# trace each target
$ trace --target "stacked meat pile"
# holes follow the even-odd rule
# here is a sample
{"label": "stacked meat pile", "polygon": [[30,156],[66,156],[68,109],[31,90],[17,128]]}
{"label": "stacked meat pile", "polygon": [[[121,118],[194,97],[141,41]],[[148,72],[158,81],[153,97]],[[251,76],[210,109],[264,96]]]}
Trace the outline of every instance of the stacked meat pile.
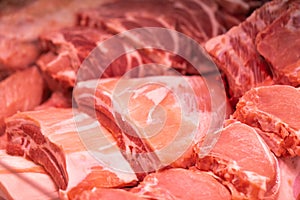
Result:
{"label": "stacked meat pile", "polygon": [[[300,0],[275,0],[264,4],[260,1],[232,0],[193,0],[181,1],[173,0],[117,1],[108,3],[95,1],[41,1],[30,2],[17,10],[0,13],[0,98],[2,104],[0,110],[0,199],[208,199],[300,199],[300,29]],[[193,66],[193,61],[199,59],[195,42],[203,47],[217,65],[206,59],[197,66]],[[178,32],[192,38],[189,43],[181,44]],[[154,34],[155,27],[166,31],[163,36]],[[44,14],[46,8],[52,14]],[[180,55],[187,55],[192,61]]]}

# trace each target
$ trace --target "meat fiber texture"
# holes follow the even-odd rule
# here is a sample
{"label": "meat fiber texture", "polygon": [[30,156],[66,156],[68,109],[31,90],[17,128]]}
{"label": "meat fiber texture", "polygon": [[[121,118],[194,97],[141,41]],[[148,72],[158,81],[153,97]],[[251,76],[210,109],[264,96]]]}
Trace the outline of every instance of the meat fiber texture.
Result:
{"label": "meat fiber texture", "polygon": [[[42,165],[52,178],[57,186],[60,190],[60,197],[63,199],[73,199],[83,191],[91,189],[94,187],[120,187],[129,186],[135,184],[137,180],[135,175],[128,163],[122,156],[110,136],[105,129],[98,127],[94,120],[86,115],[71,109],[65,109],[51,108],[47,110],[27,112],[21,112],[9,118],[6,123],[7,127],[6,131],[9,139],[7,150],[11,155],[23,155],[28,157],[38,164]],[[122,166],[125,171],[117,170],[110,167],[108,163],[114,157],[119,166]],[[91,153],[100,147],[106,150],[104,154],[100,154],[100,158]],[[98,134],[99,129],[103,134],[102,136]]]}
{"label": "meat fiber texture", "polygon": [[205,47],[209,54],[211,55],[218,66],[224,74],[229,85],[229,94],[232,99],[233,104],[237,103],[238,98],[242,96],[248,90],[257,86],[264,85],[269,85],[273,83],[271,73],[267,62],[261,58],[261,55],[257,52],[255,42],[256,36],[267,27],[275,20],[279,18],[282,14],[286,13],[289,7],[292,3],[289,1],[276,0],[265,4],[261,7],[253,12],[247,19],[237,26],[232,28],[224,34],[213,38],[206,43]]}
{"label": "meat fiber texture", "polygon": [[289,7],[289,9],[285,12],[270,25],[260,32],[256,38],[256,44],[258,52],[271,64],[271,69],[274,76],[274,80],[276,83],[283,84],[291,85],[296,87],[300,86],[300,36],[300,1],[294,1]]}
{"label": "meat fiber texture", "polygon": [[56,186],[48,174],[44,170],[43,168],[24,158],[15,156],[11,156],[5,153],[5,150],[0,150],[0,199],[12,200],[33,199],[31,200],[46,199],[58,199],[58,193]]}
{"label": "meat fiber texture", "polygon": [[145,177],[145,179],[135,188],[131,189],[131,191],[147,199],[182,200],[196,200],[200,199],[221,200],[219,199],[226,200],[232,199],[230,193],[225,186],[220,183],[211,175],[207,173],[195,170],[189,170],[177,168],[178,169],[169,169],[161,172],[153,173]]}
{"label": "meat fiber texture", "polygon": [[[97,118],[102,125],[108,129],[116,140],[125,157],[130,161],[136,173],[142,177],[144,173],[148,173],[169,165],[176,167],[187,167],[193,165],[195,159],[192,150],[192,146],[198,141],[203,139],[210,128],[213,119],[210,95],[202,77],[158,76],[153,77],[130,79],[121,79],[113,78],[109,79],[93,80],[79,83],[75,88],[73,93],[79,109]],[[221,114],[214,117],[214,124],[218,120],[223,124]],[[220,109],[225,111],[226,107],[226,103],[224,102]]]}
{"label": "meat fiber texture", "polygon": [[272,150],[277,156],[293,156],[300,155],[300,136],[299,132],[300,128],[300,90],[291,86],[279,85],[274,85],[272,86],[264,86],[252,89],[245,94],[240,100],[237,105],[235,113],[233,115],[234,118],[257,129],[260,134]]}
{"label": "meat fiber texture", "polygon": [[12,9],[8,6],[4,4],[9,2],[5,1],[1,4],[0,23],[0,41],[1,39],[0,48],[0,71],[13,71],[23,69],[28,67],[35,62],[41,52],[41,49],[38,43],[38,36],[49,31],[59,30],[61,28],[75,25],[76,17],[75,13],[81,9],[97,6],[105,2],[105,0],[97,1],[90,0],[83,2],[79,0],[72,1],[68,0],[58,1],[60,0],[51,1],[41,0],[39,1],[22,1],[17,8],[17,5]]}
{"label": "meat fiber texture", "polygon": [[31,68],[21,71],[15,73],[4,80],[0,82],[0,100],[1,104],[0,111],[0,135],[4,134],[5,126],[4,121],[6,117],[8,117],[20,111],[25,111],[34,109],[37,106],[42,102],[44,87],[44,82],[42,77],[40,73],[36,67],[31,67]]}
{"label": "meat fiber texture", "polygon": [[[218,178],[221,183],[229,188],[233,199],[275,199],[278,193],[280,178],[280,173],[277,160],[263,140],[253,128],[239,122],[232,122],[228,121],[226,126],[222,129],[217,142],[207,156],[202,157],[198,157],[196,167],[201,170],[212,172]],[[194,151],[197,153],[201,152],[197,146]]]}

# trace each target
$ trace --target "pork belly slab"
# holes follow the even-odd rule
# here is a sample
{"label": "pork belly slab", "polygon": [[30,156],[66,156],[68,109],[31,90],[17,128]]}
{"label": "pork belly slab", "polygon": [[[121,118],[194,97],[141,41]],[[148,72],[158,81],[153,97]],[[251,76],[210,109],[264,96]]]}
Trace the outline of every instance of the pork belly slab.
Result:
{"label": "pork belly slab", "polygon": [[271,86],[264,86],[252,89],[245,94],[240,100],[237,105],[235,113],[233,115],[234,118],[257,129],[258,133],[263,137],[273,152],[278,156],[291,156],[300,155],[300,94],[300,90],[291,86],[279,85],[275,85]]}
{"label": "pork belly slab", "polygon": [[[220,181],[230,189],[232,195],[232,199],[262,199],[267,198],[274,199],[278,192],[280,176],[277,160],[263,140],[253,128],[239,122],[235,122],[227,121],[228,125],[221,131],[220,136],[216,144],[207,156],[201,157],[199,156],[197,160],[196,167],[201,170],[213,172],[218,177]],[[196,153],[201,151],[196,146],[195,151]]]}
{"label": "pork belly slab", "polygon": [[[120,187],[132,185],[136,183],[136,177],[129,165],[124,159],[115,145],[109,134],[92,119],[86,115],[70,109],[65,109],[52,108],[45,110],[19,113],[8,119],[6,123],[9,142],[7,149],[9,154],[27,156],[35,162],[43,166],[53,179],[60,191],[61,198],[66,199],[72,199],[83,190],[91,189],[94,187]],[[116,162],[117,165],[122,167],[123,171],[111,167],[110,162]],[[94,151],[98,153],[96,158]]]}
{"label": "pork belly slab", "polygon": [[6,154],[5,150],[0,150],[0,199],[12,200],[33,199],[31,200],[48,199],[58,199],[58,190],[56,186],[50,177],[41,166],[39,166],[32,162],[24,158],[16,156],[11,156]]}
{"label": "pork belly slab", "polygon": [[203,140],[211,126],[216,125],[218,120],[223,123],[226,107],[226,99],[219,108],[222,112],[215,111],[215,117],[212,113],[212,103],[209,91],[202,77],[160,76],[153,77],[131,79],[119,79],[115,78],[96,80],[81,82],[75,87],[73,95],[80,109],[96,117],[102,125],[108,129],[116,140],[125,157],[128,159],[137,173],[147,173],[169,165],[176,167],[184,167],[191,166],[194,162],[194,155],[192,152],[192,146],[196,141]]}
{"label": "pork belly slab", "polygon": [[4,122],[5,118],[10,116],[14,114],[19,111],[25,111],[33,109],[41,103],[43,95],[44,87],[44,83],[43,79],[41,75],[36,67],[31,67],[31,68],[21,71],[15,73],[10,76],[4,80],[0,82],[0,100],[1,104],[0,109],[0,137],[4,132],[5,128],[5,124]]}
{"label": "pork belly slab", "polygon": [[154,173],[147,175],[143,181],[137,187],[132,189],[131,192],[133,192],[144,198],[149,199],[179,200],[196,200],[201,199],[218,200],[222,199],[223,200],[231,199],[230,193],[225,186],[220,183],[211,175],[207,173],[196,170],[189,170],[177,168],[178,169],[171,169],[165,170],[161,172]]}

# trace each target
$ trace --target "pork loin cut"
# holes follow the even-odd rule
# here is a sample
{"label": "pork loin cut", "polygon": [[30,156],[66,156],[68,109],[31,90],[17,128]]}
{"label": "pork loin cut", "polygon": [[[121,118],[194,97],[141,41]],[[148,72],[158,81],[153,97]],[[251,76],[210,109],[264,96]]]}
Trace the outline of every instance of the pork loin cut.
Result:
{"label": "pork loin cut", "polygon": [[44,87],[44,83],[43,79],[41,75],[36,67],[31,67],[31,68],[21,71],[15,73],[4,80],[0,82],[0,100],[1,104],[0,109],[0,136],[4,133],[5,126],[4,121],[5,118],[10,116],[14,114],[19,111],[24,111],[31,110],[35,107],[41,103],[43,95]]}
{"label": "pork loin cut", "polygon": [[271,84],[271,74],[268,65],[265,60],[262,59],[256,49],[255,40],[258,33],[268,26],[283,13],[286,12],[289,5],[289,1],[276,0],[265,4],[260,8],[253,12],[251,16],[249,17],[239,25],[230,29],[227,33],[216,37],[206,42],[205,47],[209,54],[211,55],[218,66],[224,73],[229,85],[229,93],[234,104],[245,92],[254,87],[265,84]]}
{"label": "pork loin cut", "polygon": [[[8,153],[15,155],[23,155],[27,156],[35,162],[43,166],[53,179],[60,190],[61,199],[73,199],[76,194],[84,190],[92,189],[94,187],[120,187],[135,184],[137,179],[134,173],[122,156],[110,136],[105,129],[98,127],[94,120],[86,115],[70,109],[65,109],[51,108],[46,110],[27,112],[21,112],[13,116],[7,120],[7,133],[9,137],[9,141],[7,149]],[[107,160],[114,161],[122,167],[123,171],[111,168]],[[104,155],[102,151],[101,157],[96,157],[90,153],[97,150],[97,148],[106,150]],[[103,135],[99,135],[102,131]]]}
{"label": "pork loin cut", "polygon": [[95,200],[99,199],[104,200],[142,200],[145,198],[142,198],[135,194],[121,189],[116,189],[98,188],[92,188],[94,189],[84,191],[79,195],[75,197],[75,200]]}
{"label": "pork loin cut", "polygon": [[230,193],[225,186],[220,183],[212,176],[207,173],[196,170],[195,171],[177,168],[178,169],[170,169],[160,172],[154,173],[147,175],[143,181],[137,187],[132,189],[131,191],[138,194],[140,196],[149,199],[180,200],[193,200],[200,199],[221,200],[231,199]]}
{"label": "pork loin cut", "polygon": [[[198,157],[196,167],[201,170],[213,172],[220,180],[220,181],[230,189],[233,199],[255,199],[274,198],[278,192],[279,182],[280,181],[278,165],[277,161],[275,157],[261,138],[253,128],[239,122],[232,122],[221,131],[220,136],[216,144],[206,157]],[[199,153],[200,151],[198,147],[196,147],[194,152]]]}
{"label": "pork loin cut", "polygon": [[[193,144],[202,139],[203,139],[211,125],[212,115],[211,98],[207,87],[204,81],[201,77],[193,76],[189,77],[175,76],[155,76],[151,77],[130,79],[119,79],[115,78],[95,80],[80,82],[74,89],[73,95],[78,105],[80,110],[84,111],[97,118],[101,124],[105,127],[112,133],[124,155],[129,161],[137,173],[147,173],[169,165],[179,167],[186,167],[192,165],[194,161],[194,155],[192,151]],[[221,114],[216,112],[216,117],[214,123],[218,120],[223,123]],[[221,105],[219,109],[225,112],[226,106],[225,101],[223,101],[223,109]]]}
{"label": "pork loin cut", "polygon": [[282,158],[278,159],[280,168],[281,177],[280,188],[278,198],[278,200],[285,200],[287,199],[292,200],[296,200],[300,199],[300,157],[298,156],[299,157],[289,158]]}
{"label": "pork loin cut", "polygon": [[252,89],[243,96],[238,103],[233,117],[242,122],[256,128],[258,132],[265,140],[265,141],[277,156],[291,156],[300,155],[300,136],[299,132],[300,128],[300,90],[293,87],[282,85],[276,85],[272,86],[264,86]]}
{"label": "pork loin cut", "polygon": [[16,156],[11,156],[6,154],[4,150],[0,150],[0,199],[13,200],[31,199],[35,200],[42,199],[58,199],[58,191],[56,186],[48,174],[45,172],[43,168],[24,158]]}
{"label": "pork loin cut", "polygon": [[265,29],[259,33],[256,39],[256,44],[258,52],[269,62],[270,62],[275,81],[278,83],[291,85],[296,86],[300,86],[300,36],[300,1],[295,1],[290,6],[289,10],[276,20],[269,26]]}

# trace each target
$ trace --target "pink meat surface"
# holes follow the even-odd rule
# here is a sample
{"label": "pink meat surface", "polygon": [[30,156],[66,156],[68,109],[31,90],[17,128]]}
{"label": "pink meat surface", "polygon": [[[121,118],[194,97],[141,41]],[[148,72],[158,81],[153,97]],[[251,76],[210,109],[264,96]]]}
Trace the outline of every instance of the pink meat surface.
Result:
{"label": "pink meat surface", "polygon": [[263,137],[273,152],[278,156],[291,156],[300,155],[300,137],[299,133],[300,127],[300,90],[293,87],[284,85],[275,85],[271,86],[264,86],[252,89],[245,94],[240,100],[237,105],[236,111],[233,115],[234,118],[257,129],[259,134]]}
{"label": "pink meat surface", "polygon": [[300,1],[294,1],[286,12],[277,19],[269,26],[260,32],[256,38],[256,44],[258,52],[271,64],[271,68],[276,82],[282,84],[286,84],[294,86],[300,86],[300,22]]}
{"label": "pink meat surface", "polygon": [[[210,129],[212,116],[211,99],[214,95],[210,97],[208,89],[204,81],[201,77],[193,76],[189,77],[175,76],[154,76],[152,77],[129,79],[119,79],[115,78],[86,81],[78,83],[73,94],[80,109],[98,118],[99,122],[111,132],[114,138],[118,141],[118,145],[132,165],[136,172],[149,172],[168,165],[179,167],[186,167],[192,165],[194,161],[194,155],[192,151],[192,145],[201,140],[206,136],[206,132]],[[225,116],[226,104],[224,100],[218,109],[223,110]],[[219,121],[223,122],[221,115],[213,122]]]}
{"label": "pink meat surface", "polygon": [[54,92],[53,92],[49,98],[44,102],[40,105],[34,108],[36,109],[33,110],[40,110],[47,109],[51,107],[56,108],[71,108],[72,106],[72,100],[71,93],[69,92],[65,92],[65,93],[58,91]]}
{"label": "pink meat surface", "polygon": [[33,199],[58,199],[58,192],[57,188],[52,180],[42,167],[24,158],[16,156],[11,156],[6,154],[4,150],[0,150],[0,199],[12,200]]}
{"label": "pink meat surface", "polygon": [[[196,167],[201,170],[210,171],[219,177],[220,181],[230,189],[233,199],[252,199],[275,198],[278,192],[280,176],[277,160],[262,139],[253,128],[239,122],[232,122],[223,129],[216,144],[206,157],[198,157]],[[201,148],[195,148],[196,153],[201,152]]]}
{"label": "pink meat surface", "polygon": [[256,10],[244,21],[237,26],[232,28],[224,34],[213,38],[205,43],[205,47],[209,54],[211,55],[218,66],[223,72],[229,85],[229,94],[234,104],[237,102],[238,98],[242,96],[245,92],[254,87],[262,85],[268,85],[272,84],[272,79],[268,64],[265,60],[261,58],[260,54],[257,52],[255,42],[256,36],[284,13],[285,13],[290,5],[290,1],[275,0],[264,5]]}
{"label": "pink meat surface", "polygon": [[[60,195],[62,199],[73,199],[76,195],[82,191],[91,189],[94,187],[120,187],[129,186],[136,183],[137,179],[129,164],[124,159],[115,145],[113,140],[104,128],[99,128],[105,135],[102,137],[97,137],[99,129],[95,128],[94,120],[86,115],[70,109],[65,109],[51,108],[46,110],[27,112],[21,112],[9,118],[6,123],[7,127],[6,131],[9,137],[9,141],[7,149],[8,153],[15,155],[26,155],[36,163],[42,165],[51,176],[60,190]],[[116,159],[119,165],[123,167],[126,171],[118,171],[108,165],[103,164],[105,160],[100,160],[92,155],[86,147],[90,149],[102,148],[106,149],[103,159],[107,158],[112,159],[112,155]]]}
{"label": "pink meat surface", "polygon": [[298,200],[300,197],[300,158],[298,155],[297,157],[291,158],[282,158],[278,159],[279,163],[281,176],[280,187],[279,191],[278,200],[287,200],[285,199],[294,200]]}
{"label": "pink meat surface", "polygon": [[40,73],[36,67],[31,67],[31,68],[21,71],[15,73],[10,76],[4,80],[0,82],[0,100],[1,104],[0,111],[0,135],[4,134],[5,126],[4,121],[6,117],[8,117],[20,111],[25,111],[33,109],[41,103],[43,95],[44,87],[44,82],[42,77]]}
{"label": "pink meat surface", "polygon": [[145,177],[145,179],[137,187],[132,189],[131,191],[147,199],[154,199],[177,200],[194,200],[198,199],[223,200],[231,199],[230,193],[225,186],[220,183],[212,176],[204,172],[199,171],[195,171],[177,168],[178,169],[171,169],[165,170],[161,172],[153,173]]}
{"label": "pink meat surface", "polygon": [[98,188],[94,188],[90,190],[83,191],[80,195],[76,196],[75,200],[100,200],[98,199],[105,200],[142,200],[145,198],[142,198],[135,194],[127,191],[126,190],[116,189]]}
{"label": "pink meat surface", "polygon": [[38,39],[39,35],[50,31],[58,30],[63,27],[75,25],[76,17],[75,13],[82,9],[100,5],[100,4],[105,2],[105,0],[98,1],[88,0],[83,3],[82,1],[78,0],[70,1],[72,0],[55,0],[53,1],[42,0],[38,1],[25,1],[19,2],[19,6],[12,7],[13,9],[5,5],[6,1],[1,4],[0,23],[0,41],[1,39],[0,48],[0,71],[13,71],[27,68],[36,61],[41,52],[41,49],[38,43]]}

